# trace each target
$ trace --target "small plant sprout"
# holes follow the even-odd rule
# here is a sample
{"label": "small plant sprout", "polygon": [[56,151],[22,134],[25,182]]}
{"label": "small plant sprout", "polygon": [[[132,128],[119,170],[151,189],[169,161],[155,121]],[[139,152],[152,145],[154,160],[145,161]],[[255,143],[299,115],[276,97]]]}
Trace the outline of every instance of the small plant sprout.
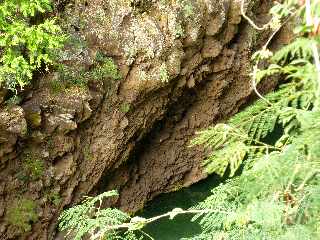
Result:
{"label": "small plant sprout", "polygon": [[122,113],[128,113],[130,110],[131,105],[128,103],[123,103],[122,105],[121,103],[120,110]]}
{"label": "small plant sprout", "polygon": [[160,65],[159,73],[160,81],[163,82],[168,82],[169,80],[169,75],[167,71],[167,67],[165,63],[162,63],[161,67]]}

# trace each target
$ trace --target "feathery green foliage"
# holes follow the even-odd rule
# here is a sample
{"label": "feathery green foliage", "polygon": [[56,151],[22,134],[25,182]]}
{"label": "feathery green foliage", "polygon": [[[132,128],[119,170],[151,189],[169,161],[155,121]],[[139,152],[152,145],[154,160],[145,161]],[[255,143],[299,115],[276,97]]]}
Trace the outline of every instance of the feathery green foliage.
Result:
{"label": "feathery green foliage", "polygon": [[[201,236],[223,234],[226,239],[284,239],[290,235],[290,239],[318,239],[320,235],[319,227],[320,203],[320,188],[319,184],[320,162],[320,127],[319,123],[320,117],[320,112],[308,112],[300,111],[298,118],[301,124],[300,129],[301,133],[296,136],[289,145],[285,146],[281,151],[275,151],[257,160],[252,168],[246,171],[240,176],[230,180],[214,189],[211,196],[197,206],[196,209],[206,209],[211,208],[223,210],[232,214],[211,213],[202,216],[198,215],[192,220],[199,220],[203,230]],[[297,234],[291,235],[294,230]]]}
{"label": "feathery green foliage", "polygon": [[25,172],[26,176],[30,177],[31,180],[36,180],[40,178],[41,178],[44,173],[45,167],[44,168],[44,163],[40,156],[36,154],[33,154],[29,152],[27,152],[24,157],[23,160],[23,168]]}
{"label": "feathery green foliage", "polygon": [[[64,230],[68,230],[68,235],[72,236],[73,239],[77,240],[81,240],[84,236],[88,235],[92,235],[92,239],[120,239],[117,237],[118,229],[114,226],[120,225],[125,222],[131,218],[126,214],[119,210],[110,208],[100,209],[101,205],[104,198],[117,196],[117,191],[109,191],[95,197],[87,197],[81,204],[67,210],[62,213],[59,219],[60,220],[59,229],[63,231]],[[132,233],[127,233],[130,238],[134,240]]]}
{"label": "feathery green foliage", "polygon": [[65,38],[60,29],[55,23],[54,19],[47,19],[43,22],[38,24],[31,24],[39,15],[51,10],[51,0],[7,0],[0,3],[0,30],[1,34],[0,43],[0,86],[16,91],[17,86],[22,88],[29,83],[35,70],[40,69],[43,65],[47,65],[53,63],[53,57],[50,53],[54,50],[61,47]]}
{"label": "feathery green foliage", "polygon": [[297,118],[297,111],[307,110],[312,106],[315,99],[314,92],[315,87],[314,82],[316,74],[315,68],[309,68],[312,70],[311,79],[309,77],[301,78],[295,77],[295,81],[282,85],[278,91],[269,94],[265,97],[268,101],[261,99],[257,101],[251,106],[239,113],[228,121],[228,124],[219,124],[207,130],[200,132],[198,137],[192,141],[192,146],[202,144],[211,149],[213,153],[204,163],[208,173],[216,173],[223,176],[230,166],[230,176],[233,176],[247,155],[254,155],[258,151],[264,152],[277,149],[277,146],[271,146],[263,141],[268,135],[273,132],[278,123],[283,127],[285,134],[278,143],[278,146],[281,141],[288,141],[289,133],[296,131],[299,126]]}
{"label": "feathery green foliage", "polygon": [[[265,153],[275,150],[280,146],[289,143],[292,133],[298,131],[300,124],[297,118],[298,111],[307,111],[314,106],[316,99],[316,93],[318,85],[317,80],[317,70],[315,65],[312,61],[313,52],[312,49],[312,44],[319,44],[319,38],[309,38],[301,36],[290,44],[282,48],[274,54],[265,48],[253,55],[252,59],[255,63],[252,75],[253,80],[256,84],[266,77],[277,74],[278,76],[283,75],[288,83],[282,84],[278,90],[269,94],[233,117],[225,124],[218,124],[213,127],[198,133],[198,137],[192,141],[192,146],[203,144],[213,152],[204,163],[209,174],[214,172],[222,176],[230,169],[230,176],[233,176],[242,163],[247,157],[251,158],[259,152]],[[278,142],[276,146],[271,146],[266,142],[262,141],[273,131],[278,124],[283,128],[284,134]],[[259,70],[259,60],[269,59],[270,64],[267,69]],[[294,0],[286,4],[291,6],[297,3]],[[279,8],[278,3],[275,8]],[[284,6],[279,9],[285,9]]]}
{"label": "feathery green foliage", "polygon": [[50,86],[53,93],[58,93],[70,87],[75,86],[86,88],[89,80],[101,81],[105,82],[107,79],[118,80],[122,77],[118,70],[117,66],[111,58],[102,56],[99,56],[99,59],[97,59],[97,64],[93,68],[88,70],[83,67],[79,66],[71,66],[63,64],[58,64],[58,78],[50,82]]}
{"label": "feathery green foliage", "polygon": [[98,66],[91,72],[93,79],[98,80],[102,80],[108,77],[113,78],[111,79],[119,80],[121,77],[120,73],[118,71],[117,66],[116,66],[111,58],[105,58],[102,65],[100,66]]}

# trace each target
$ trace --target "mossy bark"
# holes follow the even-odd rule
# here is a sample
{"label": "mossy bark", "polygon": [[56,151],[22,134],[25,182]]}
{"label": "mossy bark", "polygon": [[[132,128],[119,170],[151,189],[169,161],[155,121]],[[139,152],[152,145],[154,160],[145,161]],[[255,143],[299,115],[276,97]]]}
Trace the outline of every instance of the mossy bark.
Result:
{"label": "mossy bark", "polygon": [[[6,107],[0,97],[0,203],[0,239],[51,239],[55,236],[57,219],[62,209],[81,200],[82,196],[112,189],[118,189],[121,195],[115,202],[109,203],[132,213],[143,207],[144,203],[162,192],[172,191],[178,187],[187,186],[206,177],[200,162],[207,155],[203,148],[189,148],[189,144],[196,132],[226,118],[237,112],[242,105],[247,102],[252,93],[250,81],[250,59],[253,52],[263,44],[269,32],[257,34],[241,17],[239,7],[240,1],[232,0],[135,1],[134,5],[125,0],[94,0],[81,3],[66,3],[60,13],[62,25],[70,35],[72,40],[60,54],[60,61],[74,71],[72,83],[77,83],[78,74],[85,72],[85,83],[57,87],[61,77],[58,71],[41,76],[36,87],[25,92],[23,102],[18,106]],[[21,234],[14,225],[5,220],[11,206],[18,196],[33,200],[37,205],[38,220],[33,223],[31,232]],[[99,56],[113,58],[122,76],[120,81],[107,75],[102,79],[97,79],[89,72],[104,65]],[[37,179],[27,178],[23,158],[26,153],[31,153],[43,162],[43,172]],[[267,21],[269,1],[253,1],[247,11],[255,19]],[[269,81],[260,89],[265,91],[274,87],[276,82]],[[281,43],[289,40],[281,37]]]}

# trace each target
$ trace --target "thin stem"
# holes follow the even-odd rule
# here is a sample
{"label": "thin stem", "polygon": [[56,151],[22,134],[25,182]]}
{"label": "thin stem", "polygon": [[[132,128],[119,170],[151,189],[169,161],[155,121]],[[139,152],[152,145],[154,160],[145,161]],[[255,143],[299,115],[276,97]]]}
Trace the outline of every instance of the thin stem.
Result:
{"label": "thin stem", "polygon": [[[238,133],[233,130],[231,133],[231,131],[227,134],[233,136],[238,137],[244,141],[250,140],[248,136],[246,136],[245,132],[243,135]],[[257,144],[260,144],[267,148],[275,149],[278,150],[282,150],[282,148],[280,148],[267,144],[256,139],[253,139],[251,140]],[[261,146],[250,146],[250,148],[261,148]],[[221,133],[221,134],[224,132],[217,131],[217,133]],[[240,125],[239,128],[241,127]]]}
{"label": "thin stem", "polygon": [[[249,23],[253,28],[259,31],[261,31],[267,29],[272,21],[271,19],[270,22],[266,24],[262,27],[258,27],[245,13],[244,8],[244,0],[242,0],[241,3],[241,14]],[[254,66],[253,72],[252,83],[252,87],[257,96],[266,102],[270,105],[272,105],[272,103],[262,96],[257,89],[257,84],[255,80],[256,71],[258,70],[258,66],[259,62]],[[268,46],[274,37],[284,25],[288,22],[291,17],[295,15],[298,11],[295,11],[297,12],[291,14],[277,29],[275,29],[265,44],[262,49],[266,50]]]}
{"label": "thin stem", "polygon": [[145,232],[141,230],[138,231],[140,232],[144,235],[148,237],[149,239],[154,240],[155,240],[152,236]]}
{"label": "thin stem", "polygon": [[[265,25],[262,27],[257,26],[245,13],[244,8],[244,0],[242,0],[241,3],[241,14],[248,22],[253,28],[259,31],[261,31],[267,29],[269,25],[269,23]],[[255,78],[253,75],[252,80],[252,86],[254,91],[258,96],[259,97],[265,101],[269,104],[271,103],[261,95],[257,89],[256,82],[255,83]],[[271,40],[272,39],[268,40],[267,45],[268,45]],[[274,36],[273,34],[272,38]],[[254,71],[256,70],[255,68]]]}
{"label": "thin stem", "polygon": [[293,12],[291,12],[291,13],[281,25],[276,29],[275,29],[267,41],[263,48],[267,49],[268,46],[277,33],[279,32],[284,25],[288,23],[290,19],[298,13],[302,8],[301,8]]}
{"label": "thin stem", "polygon": [[305,2],[306,12],[306,24],[307,26],[311,26],[313,25],[312,22],[312,15],[311,6],[311,2],[310,0],[306,0]]}
{"label": "thin stem", "polygon": [[230,213],[225,211],[213,210],[208,209],[204,210],[183,210],[177,211],[171,210],[173,211],[151,218],[150,218],[146,220],[146,223],[150,223],[158,220],[162,218],[173,216],[171,215],[174,214],[178,215],[185,214],[196,214],[215,213],[219,213],[228,214]]}
{"label": "thin stem", "polygon": [[[317,73],[317,88],[316,97],[319,98],[320,96],[320,61],[318,49],[317,44],[314,42],[311,47],[312,49],[314,61],[316,67]],[[307,26],[312,27],[313,25],[313,20],[312,13],[311,2],[310,0],[306,0],[305,4],[306,10],[306,24]],[[319,109],[319,101],[318,99],[316,109]]]}
{"label": "thin stem", "polygon": [[318,99],[320,96],[320,62],[318,49],[316,43],[313,43],[311,47],[312,47],[313,56],[315,65],[316,66],[317,74],[317,91],[316,96],[318,100],[317,102],[318,102],[316,107],[318,110],[320,106],[319,105],[319,99]]}
{"label": "thin stem", "polygon": [[287,186],[285,190],[286,191],[284,192],[289,194],[289,191],[296,177],[296,176],[298,173],[301,167],[302,166],[298,164],[298,165],[295,166],[294,171],[290,179],[290,181],[289,181]]}
{"label": "thin stem", "polygon": [[246,0],[242,0],[241,3],[241,14],[249,23],[253,28],[259,31],[261,31],[267,29],[269,27],[269,23],[268,23],[261,27],[257,26],[245,13],[244,8],[244,1]]}
{"label": "thin stem", "polygon": [[305,185],[317,175],[320,174],[320,170],[317,170],[313,172],[307,176],[297,189],[296,191],[300,191],[304,189]]}
{"label": "thin stem", "polygon": [[247,148],[254,149],[258,149],[265,148],[267,152],[269,149],[279,150],[279,151],[283,149],[280,148],[271,146],[266,144],[260,143],[261,144],[264,146],[251,146]]}
{"label": "thin stem", "polygon": [[252,87],[257,96],[263,100],[269,105],[270,105],[271,107],[272,103],[261,95],[257,89],[257,85],[255,79],[256,73],[258,68],[257,65],[255,65],[253,70],[252,81]]}
{"label": "thin stem", "polygon": [[231,214],[228,212],[224,211],[207,209],[203,210],[177,210],[173,210],[164,214],[147,219],[141,218],[141,220],[140,221],[125,223],[117,225],[114,225],[106,227],[107,232],[108,231],[113,230],[125,229],[129,229],[133,227],[138,224],[142,224],[144,225],[149,224],[163,218],[168,217],[175,216],[183,214],[199,214],[214,213]]}

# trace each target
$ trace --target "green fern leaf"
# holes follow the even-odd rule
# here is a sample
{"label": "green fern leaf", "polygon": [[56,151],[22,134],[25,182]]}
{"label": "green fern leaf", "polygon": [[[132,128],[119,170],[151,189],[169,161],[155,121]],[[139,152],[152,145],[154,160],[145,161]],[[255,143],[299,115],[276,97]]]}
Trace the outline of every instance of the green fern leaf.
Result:
{"label": "green fern leaf", "polygon": [[222,150],[216,152],[211,155],[208,159],[204,161],[204,165],[207,172],[210,174],[214,172],[223,177],[229,166],[230,170],[230,176],[234,176],[234,175],[239,168],[242,163],[245,156],[248,150],[246,145],[242,142],[233,142]]}
{"label": "green fern leaf", "polygon": [[274,54],[272,58],[271,57],[272,62],[281,64],[282,65],[286,62],[297,58],[302,59],[309,60],[312,56],[312,50],[310,46],[315,42],[315,40],[306,38],[297,38],[295,41],[286,46],[282,48]]}

